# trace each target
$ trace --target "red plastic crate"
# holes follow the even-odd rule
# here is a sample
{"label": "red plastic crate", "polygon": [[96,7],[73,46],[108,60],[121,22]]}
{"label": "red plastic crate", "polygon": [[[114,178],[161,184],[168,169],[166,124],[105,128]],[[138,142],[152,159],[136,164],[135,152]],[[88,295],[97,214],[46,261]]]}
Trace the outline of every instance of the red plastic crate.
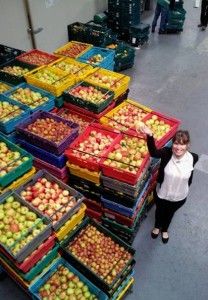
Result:
{"label": "red plastic crate", "polygon": [[90,217],[91,218],[95,219],[96,221],[101,222],[102,220],[102,212],[98,212],[93,210],[94,209],[88,209],[87,207],[86,211],[86,215]]}
{"label": "red plastic crate", "polygon": [[92,118],[96,120],[98,120],[107,113],[115,107],[115,101],[113,101],[105,110],[98,114],[96,114],[85,109],[69,103],[65,102],[64,103],[64,107],[69,108],[67,109],[72,110],[79,113],[83,114]]}
{"label": "red plastic crate", "polygon": [[[17,60],[28,63],[34,65],[39,66],[46,65],[58,59],[59,59],[59,57],[37,49],[33,49],[16,57]],[[44,61],[42,60],[42,62],[38,61],[37,57],[39,56],[39,58],[44,59]],[[33,57],[33,62],[31,62],[30,57]],[[36,64],[35,62],[36,59]]]}
{"label": "red plastic crate", "polygon": [[87,207],[87,209],[91,209],[98,212],[102,212],[103,210],[102,204],[97,202],[90,199],[85,198],[83,202],[84,202]]}
{"label": "red plastic crate", "polygon": [[73,142],[71,144],[65,152],[65,154],[69,160],[69,162],[73,164],[78,165],[82,168],[86,168],[93,171],[99,172],[100,170],[100,162],[103,157],[106,157],[106,154],[108,150],[108,147],[99,153],[99,155],[97,156],[93,155],[96,157],[98,157],[98,161],[89,161],[89,160],[77,157],[74,155],[73,151],[77,149],[79,144],[86,140],[89,136],[91,131],[94,131],[103,133],[103,134],[111,136],[114,140],[113,141],[109,146],[110,147],[116,143],[119,139],[119,134],[111,130],[112,131],[109,130],[105,127],[99,124],[95,123],[96,124],[89,125],[85,131]]}

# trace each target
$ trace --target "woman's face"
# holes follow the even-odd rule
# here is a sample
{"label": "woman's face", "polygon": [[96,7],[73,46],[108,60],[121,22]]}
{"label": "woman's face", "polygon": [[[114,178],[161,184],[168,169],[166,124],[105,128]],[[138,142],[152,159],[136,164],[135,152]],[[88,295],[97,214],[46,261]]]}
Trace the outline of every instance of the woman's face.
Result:
{"label": "woman's face", "polygon": [[175,156],[179,158],[183,156],[187,150],[188,149],[188,145],[186,144],[181,144],[176,141],[173,143],[172,150]]}

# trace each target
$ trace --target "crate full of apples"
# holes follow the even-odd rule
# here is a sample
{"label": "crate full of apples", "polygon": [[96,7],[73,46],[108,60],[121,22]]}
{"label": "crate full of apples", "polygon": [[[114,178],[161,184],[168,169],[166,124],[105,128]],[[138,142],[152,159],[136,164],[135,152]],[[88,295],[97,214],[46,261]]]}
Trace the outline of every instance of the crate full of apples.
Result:
{"label": "crate full of apples", "polygon": [[101,165],[101,169],[103,174],[110,177],[126,182],[130,184],[135,185],[139,178],[142,172],[146,166],[150,161],[147,146],[146,140],[144,139],[127,135],[123,135],[119,137],[119,141],[115,144],[110,147],[106,154],[106,157],[102,160]]}
{"label": "crate full of apples", "polygon": [[0,246],[2,251],[8,256],[20,263],[26,259],[42,242],[50,236],[52,231],[51,227],[50,220],[46,218],[43,218],[41,214],[29,204],[20,198],[16,193],[12,193],[9,191],[0,197],[0,216],[1,226]]}
{"label": "crate full of apples", "polygon": [[13,88],[9,91],[5,93],[5,96],[19,103],[23,104],[29,108],[32,113],[38,110],[40,110],[49,111],[53,109],[55,105],[55,97],[51,94],[45,91],[34,86],[30,85],[26,83],[23,83]]}
{"label": "crate full of apples", "polygon": [[6,83],[0,81],[0,94],[4,93],[12,88],[11,87],[11,86]]}
{"label": "crate full of apples", "polygon": [[39,211],[42,215],[51,219],[54,229],[57,230],[74,214],[78,211],[83,200],[83,195],[78,192],[74,189],[68,186],[46,171],[45,170],[41,170],[33,176],[34,177],[20,187],[17,191],[21,198],[22,198]]}
{"label": "crate full of apples", "polygon": [[97,223],[87,217],[80,225],[62,244],[63,256],[73,265],[79,270],[82,270],[90,280],[105,291],[110,291],[112,288],[125,272],[126,270],[133,262],[135,250],[119,239],[109,231]]}
{"label": "crate full of apples", "polygon": [[42,66],[38,68],[35,68],[37,69],[31,71],[27,74],[25,76],[26,81],[30,84],[41,88],[50,92],[57,97],[61,96],[64,90],[75,84],[75,80],[74,76],[70,76],[68,73],[61,70],[57,68],[53,68],[50,66]]}
{"label": "crate full of apples", "polygon": [[30,286],[30,291],[34,297],[34,299],[42,300],[47,299],[54,299],[54,300],[58,297],[60,299],[76,299],[103,300],[107,300],[108,298],[106,294],[97,287],[75,268],[64,259],[59,257],[50,267],[47,273],[38,279],[35,283]]}
{"label": "crate full of apples", "polygon": [[77,41],[70,41],[70,42],[61,47],[54,51],[54,53],[60,56],[65,56],[71,58],[77,58],[81,55],[85,53],[86,51],[90,50],[93,46],[93,45],[85,43],[84,43]]}
{"label": "crate full of apples", "polygon": [[36,112],[32,114],[29,118],[17,126],[16,130],[20,134],[22,139],[24,139],[34,145],[44,149],[55,154],[59,155],[63,153],[63,152],[68,146],[78,135],[79,125],[73,122],[69,121],[63,119],[58,116],[51,113],[40,111],[41,112]]}
{"label": "crate full of apples", "polygon": [[9,134],[15,130],[15,126],[30,115],[30,111],[28,110],[27,106],[20,104],[14,101],[9,99],[3,95],[0,95],[0,129],[3,133],[8,134]]}
{"label": "crate full of apples", "polygon": [[98,172],[100,169],[100,163],[101,159],[105,156],[106,152],[110,146],[116,142],[119,136],[118,134],[107,129],[98,124],[94,124],[89,126],[88,126],[86,130],[71,144],[65,152],[70,164],[74,164],[79,166],[82,168],[86,168],[90,170]]}
{"label": "crate full of apples", "polygon": [[0,137],[0,188],[5,187],[24,174],[32,168],[32,156],[27,152],[6,139],[1,134]]}
{"label": "crate full of apples", "polygon": [[116,98],[125,92],[128,88],[130,80],[130,77],[122,74],[100,68],[96,68],[94,72],[86,77],[85,81],[96,85],[113,91],[114,93],[114,98]]}
{"label": "crate full of apples", "polygon": [[33,49],[20,55],[16,57],[17,60],[33,65],[38,66],[47,65],[52,62],[58,59],[58,57],[54,55],[48,53],[37,49]]}
{"label": "crate full of apples", "polygon": [[110,91],[110,90],[99,87],[95,85],[90,84],[84,81],[82,81],[68,90],[64,92],[63,96],[65,101],[71,103],[95,113],[99,113],[103,111],[113,100],[114,96],[114,92]]}
{"label": "crate full of apples", "polygon": [[151,111],[149,108],[129,99],[128,99],[122,103],[102,117],[100,120],[101,123],[107,125],[120,131],[126,133],[135,134],[136,132],[136,126],[137,122],[144,120],[145,117],[148,116]]}

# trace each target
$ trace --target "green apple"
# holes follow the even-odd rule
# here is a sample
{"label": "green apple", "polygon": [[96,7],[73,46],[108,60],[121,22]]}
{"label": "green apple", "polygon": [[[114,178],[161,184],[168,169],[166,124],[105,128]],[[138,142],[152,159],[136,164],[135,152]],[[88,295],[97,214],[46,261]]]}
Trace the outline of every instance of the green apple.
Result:
{"label": "green apple", "polygon": [[11,196],[6,199],[6,203],[12,203],[14,201],[14,197],[12,196]]}

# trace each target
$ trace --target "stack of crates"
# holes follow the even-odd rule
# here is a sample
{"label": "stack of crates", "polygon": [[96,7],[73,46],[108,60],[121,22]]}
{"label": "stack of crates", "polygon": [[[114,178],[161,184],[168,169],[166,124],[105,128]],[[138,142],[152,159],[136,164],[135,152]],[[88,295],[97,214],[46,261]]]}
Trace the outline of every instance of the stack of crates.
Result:
{"label": "stack of crates", "polygon": [[151,25],[147,24],[140,23],[140,24],[135,26],[131,26],[130,31],[130,41],[129,41],[132,45],[137,46],[142,45],[147,42],[148,42],[150,30],[150,26]]}
{"label": "stack of crates", "polygon": [[170,10],[168,22],[167,27],[167,32],[170,33],[178,33],[183,31],[183,28],[185,20],[186,11],[183,7],[183,1],[179,1],[177,2],[176,2],[173,10]]}

